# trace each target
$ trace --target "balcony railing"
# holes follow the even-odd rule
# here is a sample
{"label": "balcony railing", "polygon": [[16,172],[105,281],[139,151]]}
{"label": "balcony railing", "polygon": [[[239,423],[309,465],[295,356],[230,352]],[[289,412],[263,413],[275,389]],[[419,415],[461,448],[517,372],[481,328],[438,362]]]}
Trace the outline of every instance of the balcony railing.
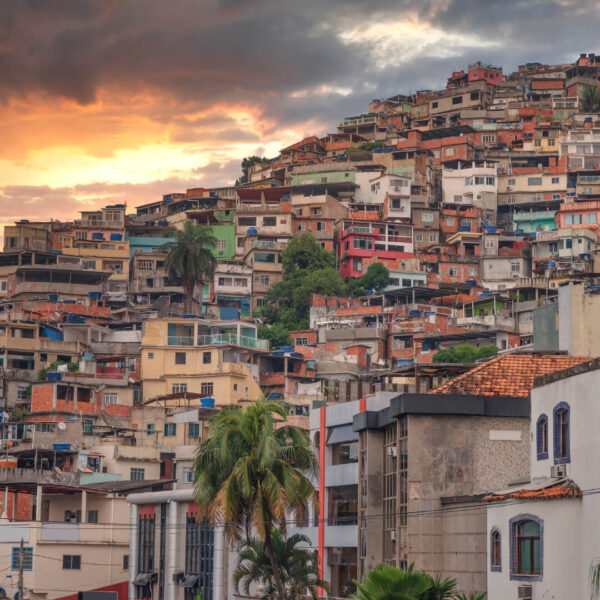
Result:
{"label": "balcony railing", "polygon": [[214,334],[210,335],[206,335],[198,336],[198,346],[209,345],[214,345],[227,344],[268,351],[269,349],[269,342],[266,340],[245,336],[239,336],[235,334]]}
{"label": "balcony railing", "polygon": [[168,345],[173,346],[194,346],[194,336],[173,336],[169,335],[168,338]]}

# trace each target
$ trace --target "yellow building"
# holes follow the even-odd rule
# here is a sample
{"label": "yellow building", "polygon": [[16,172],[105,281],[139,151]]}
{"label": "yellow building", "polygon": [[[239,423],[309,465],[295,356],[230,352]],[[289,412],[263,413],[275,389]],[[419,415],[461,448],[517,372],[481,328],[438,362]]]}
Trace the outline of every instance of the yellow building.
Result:
{"label": "yellow building", "polygon": [[257,329],[255,325],[239,321],[212,321],[200,319],[155,319],[144,322],[142,335],[141,370],[144,402],[160,397],[174,396],[163,400],[178,405],[182,394],[198,395],[189,405],[202,405],[201,398],[214,399],[204,401],[204,406],[222,406],[244,401],[254,401],[261,397],[261,390],[258,383],[260,355],[269,353],[268,341],[257,338]]}

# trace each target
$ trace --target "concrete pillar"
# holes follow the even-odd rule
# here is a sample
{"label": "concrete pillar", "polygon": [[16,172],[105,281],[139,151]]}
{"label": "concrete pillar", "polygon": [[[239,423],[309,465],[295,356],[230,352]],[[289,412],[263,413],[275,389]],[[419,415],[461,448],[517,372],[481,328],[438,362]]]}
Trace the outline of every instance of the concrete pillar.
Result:
{"label": "concrete pillar", "polygon": [[36,521],[41,521],[42,504],[43,490],[43,486],[38,484],[36,490]]}
{"label": "concrete pillar", "polygon": [[133,582],[137,573],[137,555],[138,521],[138,505],[131,503],[130,506],[130,535],[129,558],[129,584],[128,597],[133,599],[135,596],[135,587]]}
{"label": "concrete pillar", "polygon": [[81,499],[81,523],[87,523],[87,493],[84,489],[82,492]]}
{"label": "concrete pillar", "polygon": [[73,395],[74,407],[74,411],[77,411],[77,403],[78,391],[78,387],[76,386],[73,387],[74,390]]}
{"label": "concrete pillar", "polygon": [[228,551],[228,548],[223,525],[215,525],[214,530],[214,557],[213,577],[214,585],[213,598],[227,598],[227,571],[224,567],[225,562]]}
{"label": "concrete pillar", "polygon": [[8,486],[5,486],[3,497],[2,508],[2,513],[1,517],[2,519],[6,519],[8,518],[7,511],[7,506],[9,490]]}
{"label": "concrete pillar", "polygon": [[[178,539],[179,532],[177,525],[177,509],[178,505],[176,501],[170,499],[169,503],[168,536],[168,547],[166,571],[167,591],[167,600],[176,600],[176,591],[174,579],[174,575],[176,571],[176,563]],[[220,597],[215,594],[215,598]]]}

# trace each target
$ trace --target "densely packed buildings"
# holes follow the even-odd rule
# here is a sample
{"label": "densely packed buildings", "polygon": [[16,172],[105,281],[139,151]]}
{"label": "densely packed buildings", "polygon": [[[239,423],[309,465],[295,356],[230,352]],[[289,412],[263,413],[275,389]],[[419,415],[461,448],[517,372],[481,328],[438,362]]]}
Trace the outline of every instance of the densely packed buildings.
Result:
{"label": "densely packed buildings", "polygon": [[[192,468],[195,448],[208,434],[208,419],[226,405],[250,403],[265,395],[286,402],[290,421],[307,430],[320,463],[319,510],[295,516],[292,529],[307,534],[319,552],[332,597],[347,597],[367,570],[381,562],[455,577],[465,592],[487,591],[490,598],[587,597],[598,554],[592,461],[600,449],[592,429],[600,340],[598,225],[600,212],[600,114],[586,111],[587,90],[599,87],[600,58],[583,53],[574,63],[561,65],[526,64],[507,77],[499,67],[477,63],[450,75],[445,88],[373,100],[364,114],[342,118],[336,132],[307,137],[281,150],[277,157],[255,163],[235,186],[174,192],[134,208],[119,204],[85,212],[71,222],[17,222],[5,228],[0,264],[0,394],[2,406],[0,471],[1,539],[15,576],[21,539],[25,545],[25,586],[30,598],[60,599],[84,590],[116,591],[119,599],[191,600],[201,591],[203,600],[232,598],[231,566],[235,559],[220,529],[197,521]],[[290,332],[291,345],[274,347],[258,334],[269,289],[284,277],[283,254],[290,240],[307,233],[332,254],[341,277],[355,280],[377,262],[389,270],[388,286],[351,297],[312,294],[308,328]],[[180,276],[170,279],[166,264],[169,244],[186,221],[209,226],[216,239],[214,278],[196,286],[190,306]],[[478,351],[493,345],[499,355],[465,363],[435,359],[437,354],[467,344]],[[574,549],[567,568],[559,561],[567,539]],[[16,591],[7,579],[6,597]],[[67,578],[51,577],[61,567]]]}

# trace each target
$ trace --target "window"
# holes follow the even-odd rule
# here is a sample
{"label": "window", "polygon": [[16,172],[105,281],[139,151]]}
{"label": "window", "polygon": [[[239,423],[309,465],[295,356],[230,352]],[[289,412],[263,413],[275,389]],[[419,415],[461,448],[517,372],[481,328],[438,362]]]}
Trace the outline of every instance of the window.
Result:
{"label": "window", "polygon": [[353,259],[353,263],[352,270],[355,271],[362,272],[363,268],[362,267],[362,260],[360,259],[355,259],[357,258]]}
{"label": "window", "polygon": [[553,193],[552,196],[552,200],[560,200],[561,198],[561,197],[560,193]]}
{"label": "window", "polygon": [[147,426],[147,434],[150,435],[155,433],[155,424],[153,423],[148,423]]}
{"label": "window", "polygon": [[172,437],[176,435],[176,428],[177,424],[175,423],[165,423],[163,433],[165,437]]}
{"label": "window", "polygon": [[154,353],[152,352],[148,352],[147,357],[150,361],[151,360],[154,358]]}
{"label": "window", "polygon": [[263,217],[263,226],[266,227],[273,227],[277,225],[277,221],[276,217]]}
{"label": "window", "polygon": [[516,184],[516,179],[514,178],[509,178],[507,184],[509,186],[515,186]]}
{"label": "window", "polygon": [[[24,547],[22,557],[23,570],[28,571],[32,571],[33,567],[33,547]],[[12,547],[11,566],[11,571],[19,571],[19,568],[21,560],[21,556],[20,547]]]}
{"label": "window", "polygon": [[275,253],[261,252],[256,252],[254,256],[254,262],[265,263],[276,263],[276,257]]}
{"label": "window", "polygon": [[542,177],[529,177],[528,180],[528,186],[537,186],[542,185]]}
{"label": "window", "polygon": [[541,140],[539,139],[535,139],[534,142],[534,146],[537,147],[541,147]]}
{"label": "window", "polygon": [[565,245],[566,249],[572,249],[572,246],[573,242],[571,238],[567,238],[565,241]]}
{"label": "window", "polygon": [[454,195],[453,200],[456,203],[462,203],[462,195]]}
{"label": "window", "polygon": [[434,102],[432,102],[432,108],[434,109],[438,108],[438,102],[436,101]]}
{"label": "window", "polygon": [[201,385],[201,394],[206,397],[212,397],[212,396],[214,392],[214,386],[212,382],[202,382]]}
{"label": "window", "polygon": [[64,522],[69,523],[73,522],[80,523],[81,523],[81,510],[74,511],[66,510],[64,514],[65,514],[64,518]]}
{"label": "window", "polygon": [[520,273],[521,269],[521,267],[520,262],[516,261],[512,262],[511,263],[511,273]]}
{"label": "window", "polygon": [[319,220],[316,224],[316,230],[319,231],[325,231],[326,229],[326,222],[320,221]]}
{"label": "window", "polygon": [[181,365],[185,365],[186,363],[186,353],[184,352],[176,352],[175,355],[175,364]]}
{"label": "window", "polygon": [[81,569],[81,555],[63,555],[63,570],[77,570]]}
{"label": "window", "polygon": [[423,234],[421,233],[415,233],[415,241],[420,242],[424,241],[423,240]]}
{"label": "window", "polygon": [[172,384],[172,393],[175,394],[183,394],[187,392],[187,383],[179,383],[177,384]]}
{"label": "window", "polygon": [[129,568],[129,555],[123,555],[123,559],[122,566],[123,570],[128,570]]}
{"label": "window", "polygon": [[256,226],[256,218],[254,217],[239,217],[238,220],[238,225],[243,227],[250,226]]}
{"label": "window", "polygon": [[570,462],[569,415],[569,406],[566,402],[561,402],[554,408],[554,428],[553,432],[554,446],[554,464],[562,464]]}
{"label": "window", "polygon": [[463,227],[471,227],[472,223],[471,219],[461,219],[460,222],[460,226]]}
{"label": "window", "polygon": [[585,216],[585,223],[588,224],[596,224],[597,222],[597,213],[587,213]]}
{"label": "window", "polygon": [[516,196],[508,196],[507,199],[507,204],[515,204],[516,202]]}
{"label": "window", "polygon": [[257,298],[256,301],[256,306],[257,308],[266,306],[267,304],[267,300],[264,298]]}
{"label": "window", "polygon": [[551,183],[554,184],[559,184],[560,180],[560,178],[558,177],[552,177],[551,179]]}
{"label": "window", "polygon": [[453,148],[449,148],[445,149],[444,153],[446,157],[453,156],[455,152],[455,149]]}
{"label": "window", "polygon": [[182,477],[184,482],[190,483],[194,481],[194,472],[192,467],[183,467],[182,470]]}
{"label": "window", "polygon": [[[455,221],[454,217],[447,217],[446,220],[446,225],[449,226],[454,226],[455,222]],[[461,198],[462,200],[462,195]],[[456,199],[456,196],[455,197]]]}
{"label": "window", "polygon": [[461,104],[463,101],[463,97],[461,96],[456,96],[452,98],[452,104],[454,105]]}
{"label": "window", "polygon": [[205,351],[207,352],[203,352],[203,364],[210,364],[211,362],[212,357],[212,353],[209,351]]}
{"label": "window", "polygon": [[353,243],[353,248],[356,249],[366,249],[371,250],[372,248],[372,240],[368,238],[354,238]]}
{"label": "window", "polygon": [[486,176],[486,185],[489,185],[494,186],[495,184],[495,177],[491,176],[493,177],[488,176],[487,178]]}
{"label": "window", "polygon": [[495,143],[496,139],[496,136],[494,135],[483,135],[482,137],[483,143]]}
{"label": "window", "polygon": [[270,277],[268,276],[262,276],[261,274],[260,279],[260,284],[263,286],[269,286],[270,284]]}
{"label": "window", "polygon": [[497,572],[501,571],[501,539],[500,532],[496,529],[492,529],[490,537],[490,565],[491,571],[495,571]]}
{"label": "window", "polygon": [[450,267],[449,270],[449,275],[453,277],[459,276],[458,275],[458,269],[455,267]]}
{"label": "window", "polygon": [[28,399],[28,386],[24,386],[20,385],[17,388],[17,401],[27,401]]}
{"label": "window", "polygon": [[295,340],[295,344],[298,345],[307,345],[308,343],[308,338],[306,337],[297,337]]}
{"label": "window", "polygon": [[432,223],[434,219],[433,217],[433,213],[430,213],[426,212],[428,213],[422,213],[421,218],[422,218],[422,222],[427,223]]}
{"label": "window", "polygon": [[199,438],[200,436],[200,424],[198,423],[189,423],[188,434],[189,432],[189,437],[194,438]]}
{"label": "window", "polygon": [[565,225],[575,225],[582,224],[583,218],[582,220],[583,215],[581,214],[569,214],[565,215],[564,220]]}
{"label": "window", "polygon": [[434,243],[437,242],[437,234],[433,233],[430,233],[429,236],[429,241],[430,243]]}
{"label": "window", "polygon": [[234,282],[235,287],[244,287],[248,285],[248,281],[247,278],[236,278],[235,277]]}
{"label": "window", "polygon": [[537,421],[536,428],[536,435],[537,457],[538,460],[548,459],[548,420],[546,414],[541,414]]}
{"label": "window", "polygon": [[470,99],[474,101],[479,99],[479,92],[471,92],[470,95]]}
{"label": "window", "polygon": [[154,269],[154,264],[152,260],[138,260],[138,270],[151,271]]}
{"label": "window", "polygon": [[510,520],[511,543],[510,545],[511,557],[511,579],[530,579],[542,574],[542,561],[541,546],[543,522],[536,517],[531,515],[520,515]]}
{"label": "window", "polygon": [[104,392],[103,395],[103,403],[106,405],[117,404],[118,402],[118,394],[115,392]]}
{"label": "window", "polygon": [[130,479],[132,480],[136,480],[141,481],[145,479],[145,468],[134,467],[130,469]]}
{"label": "window", "polygon": [[485,183],[485,179],[487,179],[483,176],[476,176],[472,179],[474,180],[474,185],[484,185]]}
{"label": "window", "polygon": [[556,140],[551,138],[549,138],[547,143],[548,147],[554,147],[555,145]]}
{"label": "window", "polygon": [[541,202],[543,199],[542,195],[537,194],[532,196],[532,201],[535,202]]}
{"label": "window", "polygon": [[227,246],[227,241],[225,240],[217,240],[215,245],[215,249],[222,251],[226,250]]}

